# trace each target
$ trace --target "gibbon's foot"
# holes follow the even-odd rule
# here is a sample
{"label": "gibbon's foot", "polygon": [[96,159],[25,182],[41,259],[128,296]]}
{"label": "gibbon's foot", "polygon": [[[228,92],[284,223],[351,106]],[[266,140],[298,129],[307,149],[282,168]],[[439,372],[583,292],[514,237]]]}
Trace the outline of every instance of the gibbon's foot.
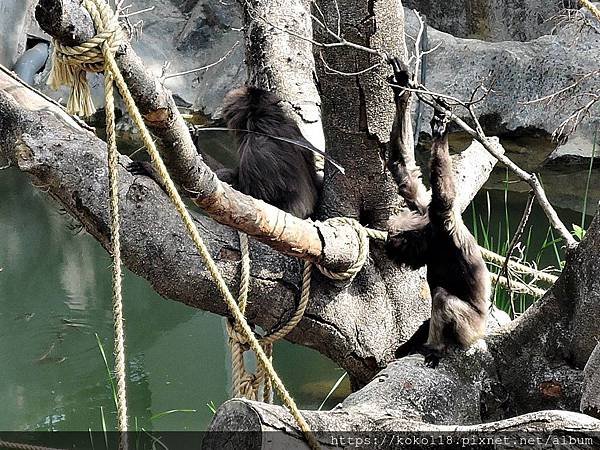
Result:
{"label": "gibbon's foot", "polygon": [[404,92],[403,87],[409,87],[410,74],[407,65],[398,58],[396,57],[392,57],[389,62],[391,66],[394,73],[388,77],[388,82],[393,85],[391,86],[396,96],[401,96]]}
{"label": "gibbon's foot", "polygon": [[133,175],[140,176],[147,176],[155,180],[155,172],[154,168],[150,162],[144,161],[132,161],[126,168],[128,172],[129,172]]}
{"label": "gibbon's foot", "polygon": [[443,356],[443,351],[435,349],[425,344],[423,347],[424,362],[426,366],[432,368],[436,368],[440,361]]}
{"label": "gibbon's foot", "polygon": [[400,359],[409,355],[412,354],[416,353],[416,349],[408,342],[406,342],[397,348],[394,355],[396,359]]}
{"label": "gibbon's foot", "polygon": [[424,349],[428,338],[430,319],[427,319],[422,323],[413,335],[409,339],[396,349],[395,354],[395,358],[398,359],[402,358],[411,354],[418,353],[425,354]]}
{"label": "gibbon's foot", "polygon": [[143,161],[132,161],[126,168],[128,172],[135,176],[145,176],[151,178],[155,183],[159,185],[163,192],[167,192],[165,187],[158,175],[154,167],[151,162]]}

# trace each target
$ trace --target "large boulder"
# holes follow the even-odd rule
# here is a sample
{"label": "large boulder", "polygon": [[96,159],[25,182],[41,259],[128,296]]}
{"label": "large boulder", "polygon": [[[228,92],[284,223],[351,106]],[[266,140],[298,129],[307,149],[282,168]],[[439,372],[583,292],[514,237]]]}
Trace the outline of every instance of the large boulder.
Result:
{"label": "large boulder", "polygon": [[[567,22],[557,29],[554,35],[545,35],[528,42],[505,41],[492,43],[479,40],[458,38],[432,28],[428,29],[429,49],[439,45],[438,49],[427,56],[427,85],[431,90],[448,94],[464,100],[469,99],[473,90],[482,82],[493,85],[493,91],[475,108],[489,134],[517,133],[526,130],[536,130],[551,134],[575,111],[591,99],[585,93],[598,93],[600,84],[600,74],[598,70],[600,58],[600,32],[594,27],[582,27],[576,22]],[[575,154],[588,156],[592,153],[594,131],[600,120],[600,102],[592,107],[576,131],[561,149],[561,154]],[[560,91],[585,75],[595,72],[594,76],[588,76],[575,87],[549,101],[526,104],[531,101]],[[406,10],[407,32],[414,37],[417,33],[418,22],[412,10]],[[427,132],[430,112],[427,107],[421,130]],[[456,108],[456,112],[468,119],[466,111]]]}
{"label": "large boulder", "polygon": [[430,25],[440,30],[458,37],[473,38],[490,41],[516,40],[521,41],[528,41],[549,33],[553,26],[551,18],[557,15],[563,7],[563,2],[552,0],[452,0],[442,2],[435,0],[404,0],[403,5],[415,9],[426,15]]}
{"label": "large boulder", "polygon": [[33,9],[38,0],[2,0],[0,3],[0,28],[1,32],[0,53],[0,64],[12,68],[20,55],[25,51],[28,34],[37,34],[39,30],[33,18]]}
{"label": "large boulder", "polygon": [[[127,13],[149,9],[130,18],[131,25],[142,20],[142,34],[131,39],[133,47],[149,70],[160,77],[166,64],[165,76],[217,63],[205,70],[166,79],[165,84],[173,93],[178,105],[211,116],[216,112],[225,93],[232,87],[243,83],[246,79],[243,34],[240,30],[241,24],[238,8],[217,0],[175,0],[167,1],[145,0],[136,0]],[[89,74],[88,78],[91,86],[95,104],[98,108],[103,106],[103,82],[101,76]],[[68,97],[68,89],[64,88],[55,93],[44,84],[50,67],[47,67],[43,76],[39,77],[37,87],[55,99]],[[16,14],[16,6],[10,10],[12,15]],[[0,1],[0,12],[3,7]]]}

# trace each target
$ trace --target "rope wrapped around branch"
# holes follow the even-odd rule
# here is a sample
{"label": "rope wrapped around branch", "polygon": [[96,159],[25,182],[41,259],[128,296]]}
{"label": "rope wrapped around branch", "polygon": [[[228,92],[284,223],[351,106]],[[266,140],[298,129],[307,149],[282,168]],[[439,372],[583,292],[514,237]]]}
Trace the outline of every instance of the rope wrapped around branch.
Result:
{"label": "rope wrapped around branch", "polygon": [[108,4],[101,0],[83,0],[82,4],[90,14],[97,31],[96,35],[86,42],[76,46],[70,47],[62,44],[53,38],[52,68],[47,82],[54,90],[63,85],[71,86],[72,90],[67,103],[67,109],[70,113],[86,117],[92,115],[96,110],[92,101],[90,88],[87,79],[86,72],[104,72],[105,52],[116,53],[123,41],[124,35],[116,17]]}
{"label": "rope wrapped around branch", "polygon": [[[247,341],[244,335],[239,332],[235,325],[229,319],[226,323],[232,360],[232,391],[234,396],[239,396],[254,400],[258,400],[261,388],[263,392],[263,401],[270,403],[272,399],[271,381],[264,366],[259,364],[256,373],[247,372],[244,361],[244,352],[248,350]],[[282,326],[259,339],[261,346],[272,361],[273,344],[288,335],[302,319],[310,298],[310,291],[312,268],[311,262],[304,262],[300,300],[291,318]],[[355,263],[343,272],[334,272],[317,265],[318,269],[328,278],[338,281],[351,281],[362,268],[367,259],[369,252],[368,230],[353,219],[339,217],[330,219],[325,222],[333,225],[340,224],[346,224],[352,226],[359,238],[359,253]],[[240,244],[241,260],[240,287],[238,298],[238,305],[241,312],[245,314],[249,289],[250,269],[250,260],[247,234],[238,232]]]}

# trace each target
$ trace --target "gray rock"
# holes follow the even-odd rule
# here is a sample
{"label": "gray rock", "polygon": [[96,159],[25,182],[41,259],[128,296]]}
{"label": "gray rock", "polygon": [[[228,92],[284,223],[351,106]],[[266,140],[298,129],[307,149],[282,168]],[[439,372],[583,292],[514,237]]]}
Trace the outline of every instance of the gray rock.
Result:
{"label": "gray rock", "polygon": [[2,30],[2,40],[0,46],[0,64],[12,68],[20,55],[24,52],[27,38],[27,34],[31,26],[32,12],[34,6],[37,2],[34,0],[2,0],[0,3],[0,30]]}
{"label": "gray rock", "polygon": [[[587,78],[573,89],[549,102],[525,103],[556,92],[570,85],[582,75],[598,70],[600,57],[600,33],[592,27],[580,27],[578,23],[569,22],[557,29],[555,35],[546,35],[528,42],[509,41],[492,43],[455,37],[432,28],[428,29],[429,47],[441,46],[427,57],[427,85],[431,90],[448,94],[464,100],[469,99],[473,90],[483,81],[488,85],[493,79],[493,91],[477,106],[476,111],[488,133],[498,135],[527,130],[542,130],[550,135],[577,108],[589,101],[589,97],[577,94],[597,92],[600,84],[600,74]],[[600,120],[600,104],[596,104],[561,151],[563,155],[572,153],[589,156],[592,150],[593,131]],[[416,36],[418,23],[412,10],[406,10],[407,32],[412,36]],[[426,108],[420,131],[428,132],[428,123],[431,113],[430,109]],[[464,110],[456,107],[456,112],[468,119]]]}
{"label": "gray rock", "polygon": [[[139,38],[133,40],[132,45],[150,72],[160,76],[166,63],[170,63],[165,75],[175,74],[211,64],[223,58],[221,62],[205,70],[168,79],[164,82],[173,93],[177,103],[181,106],[212,116],[220,105],[224,94],[234,86],[242,84],[246,78],[243,35],[240,31],[241,21],[236,4],[214,0],[188,1],[182,0],[163,1],[149,0],[136,0],[130,12],[153,7],[155,9],[131,17],[131,23],[143,20],[143,33]],[[95,105],[99,108],[103,106],[103,77],[92,74],[88,74]],[[69,89],[62,89],[55,93],[44,84],[49,68],[46,68],[45,76],[40,77],[38,88],[55,99],[67,99]]]}
{"label": "gray rock", "polygon": [[434,0],[406,0],[402,3],[409,8],[416,9],[427,16],[429,24],[435,28],[458,37],[469,38],[475,38],[488,41],[498,41],[509,40],[528,41],[549,33],[553,25],[552,17],[557,15],[563,6],[563,1],[549,0],[451,0],[442,2]]}

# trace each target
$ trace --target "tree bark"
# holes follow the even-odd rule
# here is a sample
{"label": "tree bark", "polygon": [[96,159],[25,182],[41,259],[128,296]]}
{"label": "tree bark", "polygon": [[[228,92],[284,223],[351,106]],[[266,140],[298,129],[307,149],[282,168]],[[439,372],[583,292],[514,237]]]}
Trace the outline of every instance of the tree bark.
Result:
{"label": "tree bark", "polygon": [[321,100],[314,81],[315,67],[311,43],[288,34],[285,30],[291,30],[300,36],[313,37],[312,20],[310,16],[310,2],[306,0],[253,0],[240,2],[245,19],[246,57],[249,84],[278,93],[288,114],[296,120],[306,138],[319,149],[325,150],[320,108]]}
{"label": "tree bark", "polygon": [[[454,448],[471,447],[481,449],[495,448],[512,449],[530,448],[539,442],[557,448],[596,449],[599,443],[600,421],[586,415],[564,411],[542,411],[493,422],[474,425],[432,425],[398,415],[394,412],[373,409],[367,404],[347,406],[345,402],[333,410],[325,412],[302,411],[322,448],[396,448],[427,449],[444,444],[443,448]],[[233,399],[223,404],[212,423],[202,445],[203,449],[294,449],[304,449],[308,448],[302,437],[295,429],[294,419],[281,407],[240,399]]]}
{"label": "tree bark", "polygon": [[584,383],[581,404],[580,408],[582,412],[600,419],[600,344],[598,344],[592,353],[584,369]]}

